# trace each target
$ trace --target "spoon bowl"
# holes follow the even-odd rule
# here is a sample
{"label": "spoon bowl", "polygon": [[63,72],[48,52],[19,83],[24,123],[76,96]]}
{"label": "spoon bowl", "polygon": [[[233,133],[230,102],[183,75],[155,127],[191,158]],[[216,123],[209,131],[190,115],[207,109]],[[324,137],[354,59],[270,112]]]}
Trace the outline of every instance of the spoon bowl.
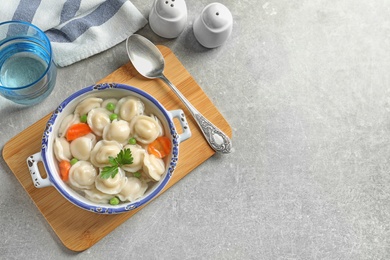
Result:
{"label": "spoon bowl", "polygon": [[[153,43],[148,41],[143,44],[135,44],[135,38],[128,38],[126,43],[127,51],[129,57],[134,66],[140,74],[147,78],[151,79],[160,78],[163,72],[165,66],[165,62],[163,57],[160,52],[155,46],[149,45]],[[141,40],[140,38],[136,40]]]}
{"label": "spoon bowl", "polygon": [[126,44],[127,52],[130,60],[137,71],[146,78],[154,79],[158,78],[164,81],[186,106],[195,120],[202,132],[205,138],[211,147],[213,149],[217,152],[224,153],[230,153],[232,149],[232,146],[230,138],[207,119],[193,106],[171,82],[164,76],[164,71],[165,63],[163,55],[153,43],[141,35],[133,34],[127,39]]}

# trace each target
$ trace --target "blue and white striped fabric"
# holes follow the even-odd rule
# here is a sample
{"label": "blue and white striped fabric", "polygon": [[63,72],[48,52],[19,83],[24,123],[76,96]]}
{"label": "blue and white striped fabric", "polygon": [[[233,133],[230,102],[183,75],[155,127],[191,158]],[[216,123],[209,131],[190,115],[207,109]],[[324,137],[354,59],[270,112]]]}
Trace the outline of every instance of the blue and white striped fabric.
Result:
{"label": "blue and white striped fabric", "polygon": [[37,26],[45,32],[51,41],[53,49],[55,62],[60,67],[66,66],[108,49],[123,41],[129,36],[141,28],[146,25],[147,21],[135,6],[129,0],[1,0],[0,9],[0,22],[11,20],[20,20],[29,22]]}

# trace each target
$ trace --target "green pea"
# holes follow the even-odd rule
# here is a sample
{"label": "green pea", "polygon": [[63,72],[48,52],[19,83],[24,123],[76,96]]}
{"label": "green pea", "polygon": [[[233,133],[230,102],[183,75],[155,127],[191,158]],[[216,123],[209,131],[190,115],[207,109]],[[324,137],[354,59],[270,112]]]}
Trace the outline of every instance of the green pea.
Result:
{"label": "green pea", "polygon": [[80,122],[85,123],[87,122],[87,115],[81,115],[80,118]]}
{"label": "green pea", "polygon": [[109,204],[112,205],[118,205],[120,201],[119,200],[117,197],[114,197],[110,199]]}
{"label": "green pea", "polygon": [[135,138],[130,138],[128,142],[129,144],[134,145],[135,145],[137,141],[136,140]]}
{"label": "green pea", "polygon": [[71,166],[72,165],[76,164],[79,160],[76,158],[72,158],[70,162]]}
{"label": "green pea", "polygon": [[137,172],[133,173],[133,176],[137,178],[140,178],[141,177],[141,173],[140,172]]}
{"label": "green pea", "polygon": [[111,122],[112,121],[118,118],[118,115],[114,113],[112,113],[109,118],[110,118]]}
{"label": "green pea", "polygon": [[116,108],[115,104],[114,104],[110,102],[106,105],[106,109],[109,111],[113,112],[115,109]]}

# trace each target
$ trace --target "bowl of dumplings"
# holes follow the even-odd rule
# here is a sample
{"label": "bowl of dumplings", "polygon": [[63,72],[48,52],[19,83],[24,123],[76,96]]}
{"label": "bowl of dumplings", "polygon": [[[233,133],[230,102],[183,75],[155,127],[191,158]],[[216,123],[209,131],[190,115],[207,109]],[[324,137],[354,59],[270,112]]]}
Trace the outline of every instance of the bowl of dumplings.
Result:
{"label": "bowl of dumplings", "polygon": [[[149,202],[159,194],[169,181],[173,174],[178,161],[180,143],[190,138],[191,132],[182,109],[168,111],[151,95],[135,87],[116,83],[104,83],[84,88],[76,92],[64,100],[55,110],[47,122],[42,136],[41,151],[32,155],[27,158],[27,163],[35,188],[41,188],[52,186],[68,201],[81,208],[98,214],[115,214],[128,212]],[[46,174],[41,173],[42,169],[38,168],[39,161],[43,163]]]}

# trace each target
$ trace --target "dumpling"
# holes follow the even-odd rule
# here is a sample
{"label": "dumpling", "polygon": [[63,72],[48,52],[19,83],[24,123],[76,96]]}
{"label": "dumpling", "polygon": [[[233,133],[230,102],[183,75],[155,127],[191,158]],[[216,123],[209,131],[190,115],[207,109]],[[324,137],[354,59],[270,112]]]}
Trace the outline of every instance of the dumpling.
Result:
{"label": "dumpling", "polygon": [[102,178],[101,178],[99,174],[95,179],[95,185],[98,190],[104,193],[109,194],[116,194],[120,193],[127,181],[127,177],[125,175],[124,171],[120,168],[118,168],[118,172],[115,176],[114,178],[110,177],[106,179]]}
{"label": "dumpling", "polygon": [[95,134],[99,136],[102,136],[103,130],[106,125],[110,124],[111,120],[110,121],[110,116],[111,112],[104,108],[96,108],[91,110],[88,114],[87,118],[87,122],[90,127]]}
{"label": "dumpling", "polygon": [[96,137],[94,134],[90,133],[86,135],[78,138],[77,138],[70,143],[70,150],[73,157],[79,159],[77,160],[82,160],[87,161],[90,157],[91,152],[96,143]]}
{"label": "dumpling", "polygon": [[106,99],[102,102],[101,106],[102,108],[106,108],[107,106],[107,104],[111,103],[115,105],[118,103],[118,100],[114,98],[108,98],[110,99]]}
{"label": "dumpling", "polygon": [[69,127],[74,124],[80,123],[80,119],[79,115],[70,114],[66,116],[61,123],[58,132],[58,137],[64,137],[66,134]]}
{"label": "dumpling", "polygon": [[132,164],[124,165],[122,167],[125,171],[130,172],[135,172],[141,169],[142,169],[143,165],[144,157],[146,152],[145,149],[141,147],[142,146],[135,144],[137,145],[127,145],[123,148],[126,149],[130,149],[133,158],[133,162]]}
{"label": "dumpling", "polygon": [[103,99],[99,98],[92,97],[88,98],[87,98],[80,102],[75,109],[75,114],[80,116],[83,115],[87,115],[92,109],[100,107],[102,102],[103,102]]}
{"label": "dumpling", "polygon": [[94,187],[93,188],[88,190],[84,190],[85,196],[88,199],[96,203],[109,203],[109,200],[113,197],[111,194],[107,194],[100,191]]}
{"label": "dumpling", "polygon": [[127,182],[122,189],[117,195],[118,198],[122,201],[133,201],[143,196],[148,187],[147,183],[135,177],[128,177]]}
{"label": "dumpling", "polygon": [[103,139],[105,140],[109,140],[109,141],[113,140],[123,144],[128,142],[131,133],[129,124],[127,121],[121,120],[114,120],[113,122],[105,127],[103,131]]}
{"label": "dumpling", "polygon": [[161,179],[161,175],[165,172],[165,168],[164,161],[161,159],[151,154],[151,155],[146,153],[144,159],[143,171],[150,177],[154,180],[157,181],[159,181]]}
{"label": "dumpling", "polygon": [[79,161],[71,167],[69,171],[69,183],[74,187],[80,189],[90,189],[94,187],[95,180],[97,175],[97,172],[95,168],[90,162],[84,161]]}
{"label": "dumpling", "polygon": [[132,96],[128,96],[128,97],[121,98],[118,102],[115,111],[115,113],[119,115],[120,118],[129,122],[136,116],[144,113],[144,105],[142,101],[141,103],[141,100],[137,98]]}
{"label": "dumpling", "polygon": [[109,160],[109,156],[110,156],[115,158],[118,154],[121,151],[122,147],[118,142],[114,141],[100,140],[102,141],[97,142],[91,152],[90,160],[93,165],[97,167],[102,167],[110,165]]}
{"label": "dumpling", "polygon": [[59,162],[63,160],[70,161],[72,157],[72,154],[71,154],[69,142],[63,137],[56,137],[54,143],[54,153],[56,158]]}
{"label": "dumpling", "polygon": [[149,116],[152,118],[158,123],[160,131],[159,136],[163,136],[164,134],[163,126],[162,125],[160,121],[157,116],[156,116],[152,114]]}
{"label": "dumpling", "polygon": [[159,135],[161,131],[161,128],[157,121],[153,118],[148,116],[143,115],[139,115],[139,116],[134,117],[130,124],[130,126],[132,134],[136,140],[144,144],[148,144],[154,141]]}

